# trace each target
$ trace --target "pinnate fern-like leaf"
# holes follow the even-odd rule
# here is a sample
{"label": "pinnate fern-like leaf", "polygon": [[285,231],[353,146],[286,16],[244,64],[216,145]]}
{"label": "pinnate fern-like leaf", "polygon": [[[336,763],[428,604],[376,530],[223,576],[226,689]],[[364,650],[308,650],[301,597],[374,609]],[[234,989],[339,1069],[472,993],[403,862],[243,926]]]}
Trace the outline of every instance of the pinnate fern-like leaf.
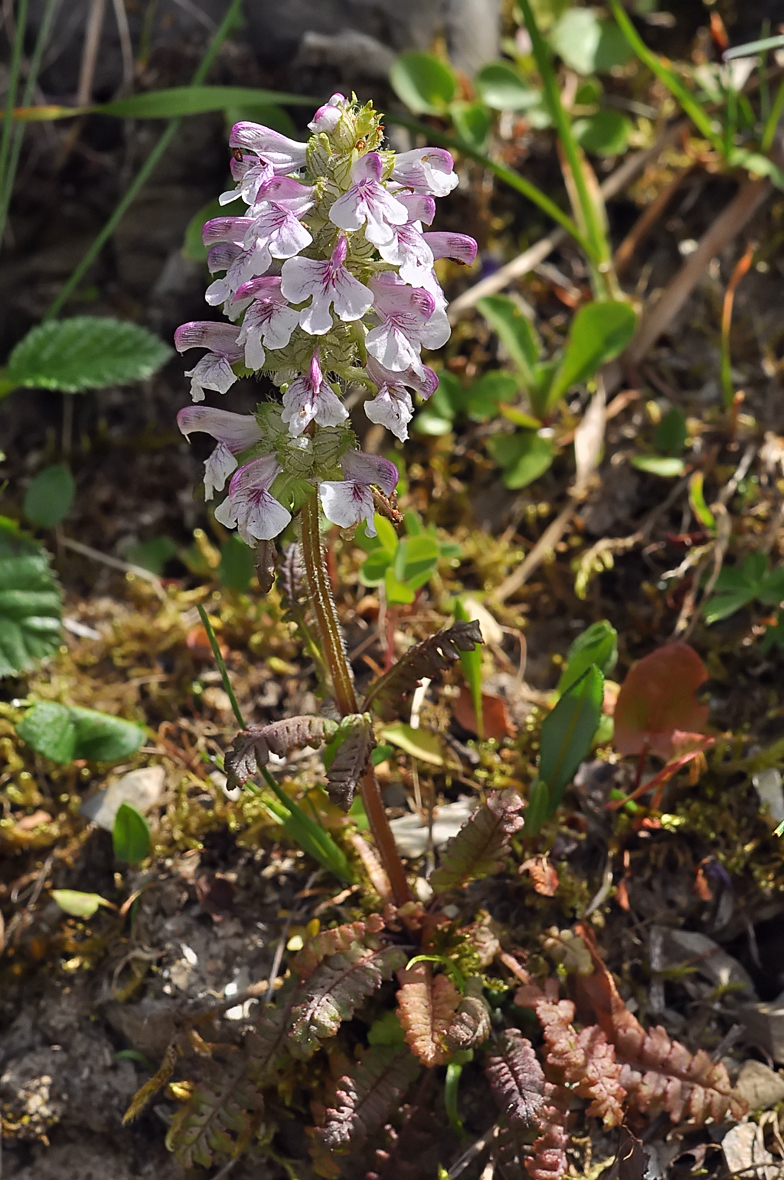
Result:
{"label": "pinnate fern-like leaf", "polygon": [[545,1076],[535,1052],[529,1040],[516,1029],[510,1028],[500,1033],[497,1046],[489,1056],[485,1069],[485,1073],[498,1106],[511,1125],[525,1128],[533,1125],[544,1103]]}
{"label": "pinnate fern-like leaf", "polygon": [[485,803],[478,807],[456,835],[449,840],[442,854],[441,863],[431,876],[430,883],[436,893],[461,886],[472,880],[489,875],[499,870],[508,851],[510,837],[524,826],[522,799],[512,789],[492,793]]}
{"label": "pinnate fern-like leaf", "polygon": [[542,1027],[548,1048],[547,1065],[560,1071],[560,1076],[582,1097],[591,1100],[587,1113],[592,1116],[602,1118],[607,1127],[617,1126],[623,1121],[624,1105],[627,1093],[620,1081],[622,1067],[616,1060],[615,1049],[601,1029],[595,1025],[588,1026],[578,1033],[572,1023],[575,1011],[574,1004],[569,1000],[551,1001],[542,996],[534,1008]]}
{"label": "pinnate fern-like leaf", "polygon": [[371,994],[405,962],[405,953],[396,946],[380,946],[377,939],[372,938],[363,943],[358,943],[341,952],[327,956],[294,994],[288,1035],[290,1051],[295,1058],[304,1059],[312,1055],[319,1047],[320,1041],[334,1035],[343,1021],[351,1018],[364,999]]}
{"label": "pinnate fern-like leaf", "polygon": [[360,779],[364,772],[375,743],[371,714],[367,713],[361,714],[350,714],[342,719],[333,740],[339,742],[329,765],[327,776],[327,789],[331,801],[346,811],[350,808]]}
{"label": "pinnate fern-like leaf", "polygon": [[210,1059],[204,1063],[204,1078],[197,1083],[187,1104],[176,1114],[167,1134],[166,1143],[184,1168],[190,1169],[199,1164],[206,1167],[212,1163],[215,1155],[239,1156],[246,1148],[261,1119],[264,1105],[260,1091],[248,1076],[246,1058],[238,1052],[226,1064]]}
{"label": "pinnate fern-like leaf", "polygon": [[374,914],[366,921],[356,921],[321,931],[310,938],[292,960],[292,969],[301,981],[306,981],[327,956],[346,952],[354,945],[360,943],[369,935],[376,935],[383,929],[384,923],[380,915]]}
{"label": "pinnate fern-like leaf", "polygon": [[567,1173],[568,1163],[566,1152],[570,1139],[567,1129],[567,1117],[565,1110],[569,1096],[561,1093],[558,1088],[549,1083],[545,1083],[545,1102],[536,1119],[540,1133],[534,1141],[530,1154],[524,1163],[530,1180],[560,1180]]}
{"label": "pinnate fern-like leaf", "polygon": [[488,1005],[483,997],[483,981],[481,976],[469,976],[452,1022],[444,1035],[444,1044],[450,1052],[470,1050],[479,1047],[490,1035],[490,1017]]}
{"label": "pinnate fern-like leaf", "polygon": [[331,1151],[341,1151],[358,1146],[386,1120],[392,1110],[398,1106],[421,1068],[406,1046],[372,1046],[350,1073],[338,1082],[334,1106],[327,1110],[323,1127],[314,1131],[314,1138]]}
{"label": "pinnate fern-like leaf", "polygon": [[460,1000],[460,993],[447,975],[441,974],[434,977],[429,962],[420,962],[397,974],[401,985],[398,995],[398,1018],[405,1034],[405,1038],[413,1054],[428,1067],[444,1064],[450,1055],[444,1039],[453,1024]]}
{"label": "pinnate fern-like leaf", "polygon": [[460,653],[470,651],[483,642],[478,622],[474,620],[467,622],[458,622],[451,627],[441,631],[409,649],[391,669],[373,683],[363,703],[363,711],[372,706],[387,720],[393,720],[398,714],[401,703],[414,692],[422,678],[433,679],[459,659]]}
{"label": "pinnate fern-like leaf", "polygon": [[225,765],[229,789],[244,785],[261,767],[267,765],[271,752],[283,758],[291,749],[309,746],[316,747],[333,736],[337,729],[337,723],[325,717],[311,715],[288,718],[263,725],[251,725],[239,733],[225,759]]}

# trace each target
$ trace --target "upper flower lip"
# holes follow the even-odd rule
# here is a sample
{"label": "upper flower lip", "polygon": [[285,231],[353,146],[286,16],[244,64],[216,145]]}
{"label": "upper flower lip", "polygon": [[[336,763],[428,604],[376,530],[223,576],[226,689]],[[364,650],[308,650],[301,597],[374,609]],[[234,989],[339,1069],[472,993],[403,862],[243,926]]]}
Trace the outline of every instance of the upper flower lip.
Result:
{"label": "upper flower lip", "polygon": [[230,147],[244,149],[254,153],[273,167],[276,173],[283,175],[297,170],[305,166],[307,144],[293,140],[271,129],[258,124],[246,121],[240,121],[233,126],[230,135]]}

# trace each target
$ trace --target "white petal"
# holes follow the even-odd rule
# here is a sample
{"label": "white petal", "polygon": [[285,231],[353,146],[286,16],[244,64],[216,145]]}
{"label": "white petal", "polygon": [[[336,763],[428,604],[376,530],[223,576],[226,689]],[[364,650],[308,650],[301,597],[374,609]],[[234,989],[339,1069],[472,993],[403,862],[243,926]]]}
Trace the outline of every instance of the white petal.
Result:
{"label": "white petal", "polygon": [[336,277],[333,287],[334,308],[340,319],[346,322],[360,319],[372,306],[374,297],[372,292],[343,268]]}
{"label": "white petal", "polygon": [[351,481],[324,481],[319,486],[319,495],[324,513],[327,519],[342,528],[351,527],[365,516],[366,522],[366,532],[371,536],[375,536],[373,496],[368,487],[356,484]]}
{"label": "white petal", "polygon": [[392,392],[386,385],[374,399],[365,402],[365,412],[370,421],[385,427],[399,439],[404,442],[408,437],[407,425],[413,416],[413,405],[409,394],[403,389],[399,392]]}
{"label": "white petal", "polygon": [[287,346],[293,332],[299,321],[299,314],[292,308],[286,305],[274,305],[271,314],[262,329],[265,342],[270,349],[279,349]]}
{"label": "white petal", "polygon": [[326,264],[320,261],[300,258],[292,258],[283,263],[281,275],[281,293],[292,303],[302,303],[318,289],[322,286],[321,277]]}
{"label": "white petal", "polygon": [[442,309],[436,309],[421,331],[421,339],[424,346],[430,349],[436,349],[442,347],[448,340],[451,334],[451,327],[446,312]]}
{"label": "white petal", "polygon": [[423,369],[419,353],[403,333],[397,330],[388,320],[370,332],[366,338],[367,351],[380,362],[385,368],[394,372],[402,372],[410,367],[419,375]]}
{"label": "white petal", "polygon": [[365,218],[361,210],[361,199],[355,185],[334,202],[329,212],[329,218],[331,222],[343,230],[354,231],[359,230],[364,223]]}
{"label": "white petal", "polygon": [[328,384],[324,381],[319,392],[317,402],[317,411],[315,417],[317,424],[321,426],[339,426],[348,416],[348,412],[342,402]]}
{"label": "white petal", "polygon": [[323,335],[331,330],[333,322],[329,309],[332,301],[331,296],[319,292],[318,296],[314,293],[311,305],[303,309],[299,314],[299,322],[304,331],[311,335]]}
{"label": "white petal", "polygon": [[203,389],[210,389],[225,394],[237,379],[229,363],[225,358],[213,353],[207,353],[192,370],[186,371],[185,376],[191,377],[191,394],[194,401],[202,401],[204,398]]}
{"label": "white petal", "polygon": [[270,493],[265,491],[258,494],[250,505],[241,522],[240,534],[247,543],[252,544],[248,540],[248,536],[257,540],[272,540],[285,528],[292,518],[290,512],[273,497]]}
{"label": "white petal", "polygon": [[219,443],[205,463],[205,473],[204,477],[205,499],[209,500],[213,498],[214,492],[222,490],[228,477],[235,471],[238,465],[237,460],[225,444]]}

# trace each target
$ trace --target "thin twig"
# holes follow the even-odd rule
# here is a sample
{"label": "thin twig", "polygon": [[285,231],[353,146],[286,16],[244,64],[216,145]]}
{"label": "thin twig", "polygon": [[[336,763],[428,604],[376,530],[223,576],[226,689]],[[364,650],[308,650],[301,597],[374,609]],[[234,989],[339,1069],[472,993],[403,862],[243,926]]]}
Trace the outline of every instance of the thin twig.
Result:
{"label": "thin twig", "polygon": [[127,13],[124,0],[112,0],[119,38],[121,51],[123,76],[121,85],[114,97],[119,97],[128,93],[132,88],[134,77],[134,63],[133,50]]}
{"label": "thin twig", "polygon": [[162,581],[157,575],[144,568],[103,553],[83,543],[61,535],[60,540],[64,547],[107,566],[136,576],[147,581],[156,588],[161,598],[165,596]]}
{"label": "thin twig", "polygon": [[105,0],[91,0],[91,4],[86,27],[76,100],[77,106],[87,106],[90,102],[105,13]]}
{"label": "thin twig", "polygon": [[463,1172],[488,1146],[497,1132],[497,1126],[495,1125],[474,1142],[459,1158],[448,1172],[448,1180],[456,1180]]}

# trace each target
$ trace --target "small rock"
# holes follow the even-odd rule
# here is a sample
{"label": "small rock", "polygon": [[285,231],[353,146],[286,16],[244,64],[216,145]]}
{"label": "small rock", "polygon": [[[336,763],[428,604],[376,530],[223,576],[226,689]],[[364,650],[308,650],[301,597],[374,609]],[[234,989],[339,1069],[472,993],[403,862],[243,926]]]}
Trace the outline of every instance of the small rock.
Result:
{"label": "small rock", "polygon": [[[456,802],[447,804],[437,809],[432,828],[433,847],[439,848],[455,835],[469,818],[476,806],[475,800],[461,799]],[[428,828],[417,814],[411,814],[391,821],[390,825],[399,851],[403,856],[414,858],[424,854],[428,845]]]}
{"label": "small rock", "polygon": [[765,1110],[771,1108],[784,1099],[784,1077],[757,1060],[751,1059],[745,1062],[739,1074],[736,1085],[737,1090],[748,1104],[751,1110]]}
{"label": "small rock", "polygon": [[127,803],[143,814],[151,810],[159,801],[163,792],[166,771],[160,766],[149,766],[132,771],[110,784],[108,788],[85,800],[80,808],[80,813],[108,831],[112,831],[117,812],[122,803]]}
{"label": "small rock", "polygon": [[738,1017],[746,1027],[749,1039],[763,1047],[777,1063],[784,1063],[784,992],[773,1001],[742,1007],[738,1013]]}
{"label": "small rock", "polygon": [[745,1174],[754,1176],[758,1180],[778,1180],[781,1174],[781,1170],[773,1156],[765,1148],[762,1128],[751,1122],[745,1122],[737,1125],[730,1130],[722,1141],[722,1149],[728,1169],[731,1175]]}
{"label": "small rock", "polygon": [[782,785],[782,776],[779,770],[775,768],[768,768],[752,776],[752,782],[763,808],[768,814],[773,823],[778,824],[784,819],[784,789]]}
{"label": "small rock", "polygon": [[662,935],[661,969],[667,970],[688,963],[716,986],[735,985],[746,1000],[756,998],[753,981],[743,966],[732,956],[727,953],[712,939],[698,932],[683,931],[667,927],[658,927],[657,931]]}

